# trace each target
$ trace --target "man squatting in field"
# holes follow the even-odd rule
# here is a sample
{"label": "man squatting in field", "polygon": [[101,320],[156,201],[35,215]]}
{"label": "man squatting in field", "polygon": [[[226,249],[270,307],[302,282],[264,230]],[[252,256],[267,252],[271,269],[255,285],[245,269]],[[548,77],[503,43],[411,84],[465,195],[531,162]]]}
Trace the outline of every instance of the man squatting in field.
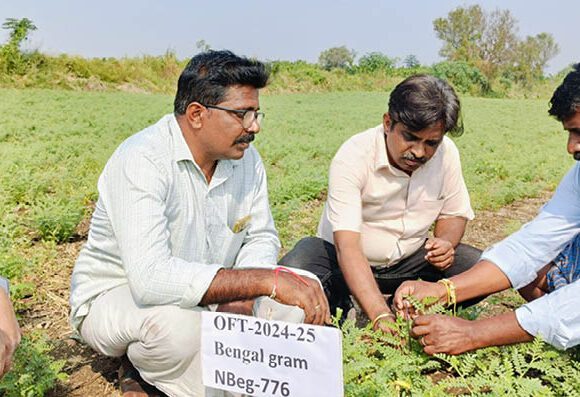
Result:
{"label": "man squatting in field", "polygon": [[[459,302],[514,287],[529,302],[515,311],[484,319],[472,321],[440,315],[417,316],[411,333],[421,341],[427,354],[441,353],[456,354],[484,347],[529,341],[538,336],[558,348],[567,349],[580,343],[580,163],[576,163],[563,179],[552,198],[541,210],[538,216],[509,237],[485,251],[477,264],[466,272],[451,278],[448,286],[420,281],[404,282],[397,291],[394,300],[396,308],[403,313],[409,304],[403,297],[412,294],[419,299],[428,296],[438,297],[443,302],[455,301]],[[580,64],[576,64],[553,94],[549,114],[562,122],[563,128],[569,132],[567,149],[576,161],[580,160]]]}
{"label": "man squatting in field", "polygon": [[261,62],[239,57],[228,51],[210,51],[193,57],[180,76],[173,113],[123,142],[106,164],[98,183],[99,197],[93,216],[88,240],[75,264],[71,286],[71,323],[78,335],[97,352],[116,357],[126,355],[145,380],[169,396],[191,396],[222,395],[221,391],[207,389],[202,386],[200,362],[200,313],[213,304],[220,311],[231,311],[246,314],[261,310],[254,303],[274,298],[281,303],[274,318],[292,320],[285,313],[295,315],[297,307],[303,309],[306,323],[323,324],[330,320],[327,300],[315,276],[301,277],[292,272],[274,272],[280,245],[269,207],[265,170],[258,152],[250,144],[260,130],[259,89],[267,85],[268,73]]}
{"label": "man squatting in field", "polygon": [[[478,249],[460,243],[467,221],[474,217],[462,173],[458,150],[452,140],[445,136],[447,132],[458,135],[464,131],[460,119],[460,103],[453,89],[445,82],[432,76],[418,75],[405,79],[391,93],[387,112],[383,116],[383,124],[353,136],[341,146],[330,165],[328,196],[318,228],[318,237],[303,238],[279,263],[305,269],[317,275],[323,284],[333,315],[337,306],[347,311],[351,306],[350,293],[355,298],[372,323],[373,328],[389,332],[388,322],[395,319],[382,294],[392,294],[403,281],[417,278],[434,281],[461,273],[475,264],[481,253]],[[428,238],[429,230],[434,222],[434,237]]]}

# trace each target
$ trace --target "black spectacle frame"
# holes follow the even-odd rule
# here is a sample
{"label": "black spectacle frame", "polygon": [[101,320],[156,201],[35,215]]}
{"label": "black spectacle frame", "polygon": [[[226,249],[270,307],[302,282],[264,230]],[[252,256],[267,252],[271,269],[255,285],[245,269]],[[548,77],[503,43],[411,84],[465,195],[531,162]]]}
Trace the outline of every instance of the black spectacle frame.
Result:
{"label": "black spectacle frame", "polygon": [[[260,125],[262,120],[265,116],[264,112],[260,112],[250,109],[242,110],[229,108],[213,105],[208,105],[200,104],[205,107],[224,111],[236,114],[242,121],[242,125],[245,129],[250,128],[251,124],[255,121]],[[251,118],[247,116],[250,114]]]}

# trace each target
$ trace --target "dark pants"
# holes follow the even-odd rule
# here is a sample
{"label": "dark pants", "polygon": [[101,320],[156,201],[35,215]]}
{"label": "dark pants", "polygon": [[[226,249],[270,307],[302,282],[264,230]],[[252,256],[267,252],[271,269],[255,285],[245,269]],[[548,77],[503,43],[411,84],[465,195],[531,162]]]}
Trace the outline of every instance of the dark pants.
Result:
{"label": "dark pants", "polygon": [[[331,314],[335,315],[337,306],[342,308],[345,314],[352,306],[349,289],[340,270],[334,245],[322,239],[315,237],[306,237],[298,242],[294,248],[279,261],[280,265],[308,270],[317,276],[322,284],[330,306]],[[433,282],[443,278],[448,278],[463,272],[472,267],[479,259],[482,251],[466,244],[459,244],[455,249],[455,258],[452,266],[443,271],[437,269],[424,259],[426,252],[423,246],[410,256],[393,266],[379,269],[373,269],[374,278],[383,294],[393,294],[403,281],[420,279]],[[462,306],[467,306],[477,303],[480,299],[462,302]]]}

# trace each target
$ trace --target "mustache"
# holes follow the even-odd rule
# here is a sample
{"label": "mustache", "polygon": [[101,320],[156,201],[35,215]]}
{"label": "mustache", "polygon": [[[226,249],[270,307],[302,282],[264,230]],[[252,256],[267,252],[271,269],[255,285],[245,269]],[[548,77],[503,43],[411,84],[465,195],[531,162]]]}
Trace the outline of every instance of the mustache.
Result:
{"label": "mustache", "polygon": [[406,160],[414,161],[423,164],[427,161],[424,157],[419,158],[414,155],[411,153],[404,153],[402,156],[403,159]]}
{"label": "mustache", "polygon": [[255,135],[253,134],[248,134],[239,138],[234,141],[234,144],[245,143],[250,143],[255,139]]}
{"label": "mustache", "polygon": [[580,161],[580,152],[574,152],[573,156],[574,160],[579,161]]}

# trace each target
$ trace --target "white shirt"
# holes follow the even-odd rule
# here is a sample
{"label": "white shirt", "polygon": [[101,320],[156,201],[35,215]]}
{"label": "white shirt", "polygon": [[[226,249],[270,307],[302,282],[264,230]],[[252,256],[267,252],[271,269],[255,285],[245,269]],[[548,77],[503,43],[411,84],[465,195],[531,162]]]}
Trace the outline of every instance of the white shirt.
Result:
{"label": "white shirt", "polygon": [[379,125],[352,137],[343,144],[330,165],[328,197],[319,225],[318,236],[333,244],[333,232],[341,230],[355,231],[361,234],[362,249],[371,266],[391,266],[412,254],[424,244],[431,226],[437,219],[452,217],[474,218],[461,168],[459,153],[453,141],[445,136],[431,159],[410,175],[392,166],[388,159],[383,125]]}
{"label": "white shirt", "polygon": [[[481,259],[494,263],[505,273],[514,288],[518,289],[535,280],[538,271],[553,260],[580,231],[580,162],[576,164],[563,179],[552,198],[541,210],[538,216],[515,233],[484,252]],[[547,342],[559,348],[564,349],[580,344],[580,279],[524,305],[516,310],[516,317],[522,328],[532,335],[540,335]]]}
{"label": "white shirt", "polygon": [[[220,160],[209,185],[193,158],[174,115],[167,115],[154,125],[134,135],[121,144],[106,164],[98,183],[99,198],[92,219],[88,240],[75,264],[71,284],[71,322],[75,330],[89,310],[91,301],[107,290],[128,283],[135,301],[142,305],[178,305],[184,308],[191,308],[198,305],[219,269],[223,267],[250,268],[275,266],[280,244],[269,207],[265,169],[258,153],[251,145],[240,160]],[[250,219],[245,229],[238,233],[232,231],[236,222],[249,215]]]}

